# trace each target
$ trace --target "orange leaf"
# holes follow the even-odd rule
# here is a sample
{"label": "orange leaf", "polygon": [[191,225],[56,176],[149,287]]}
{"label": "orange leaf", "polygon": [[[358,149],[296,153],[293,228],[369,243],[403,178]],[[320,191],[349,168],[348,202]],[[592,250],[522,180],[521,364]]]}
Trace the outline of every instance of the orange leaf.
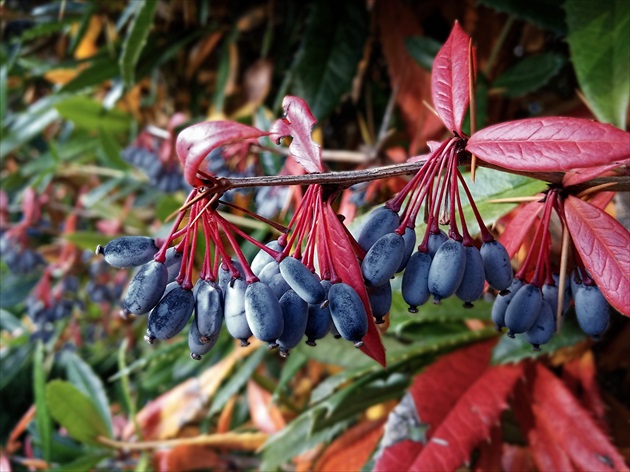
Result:
{"label": "orange leaf", "polygon": [[216,433],[221,434],[230,431],[231,422],[235,404],[236,404],[236,397],[232,396],[227,402],[221,413],[217,422]]}
{"label": "orange leaf", "polygon": [[382,419],[373,421],[362,422],[351,428],[334,441],[326,450],[315,466],[314,471],[360,471],[370,457],[383,433],[383,425],[386,419]]}
{"label": "orange leaf", "polygon": [[228,465],[225,461],[220,458],[218,454],[206,447],[194,445],[182,445],[166,450],[159,450],[154,453],[153,460],[155,470],[161,472],[169,472],[176,471],[183,472],[203,469],[222,470],[226,469]]}
{"label": "orange leaf", "polygon": [[98,15],[92,15],[87,29],[84,35],[74,53],[75,59],[85,59],[93,56],[99,51],[96,43],[103,27],[103,20]]}
{"label": "orange leaf", "polygon": [[247,384],[247,395],[250,415],[254,424],[260,431],[271,434],[279,431],[285,427],[286,423],[281,413],[276,405],[272,404],[272,396],[268,391],[263,389],[256,383],[250,380]]}

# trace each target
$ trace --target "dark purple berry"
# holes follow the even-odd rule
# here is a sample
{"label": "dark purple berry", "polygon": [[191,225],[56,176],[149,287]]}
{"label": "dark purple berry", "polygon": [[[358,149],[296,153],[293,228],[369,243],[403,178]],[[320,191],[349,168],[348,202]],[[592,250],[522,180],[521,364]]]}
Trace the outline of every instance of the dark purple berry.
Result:
{"label": "dark purple berry", "polygon": [[428,253],[431,258],[433,258],[441,245],[449,239],[447,235],[444,231],[441,230],[437,233],[430,233],[428,239]]}
{"label": "dark purple berry", "polygon": [[598,338],[604,333],[608,326],[610,316],[608,303],[597,286],[588,286],[583,284],[579,284],[574,295],[576,316],[581,329],[586,334],[593,337]]}
{"label": "dark purple berry", "polygon": [[318,278],[301,262],[292,257],[287,257],[280,262],[280,271],[284,279],[293,290],[304,300],[308,303],[320,303],[324,301],[325,295],[324,289],[320,284]]}
{"label": "dark purple berry", "polygon": [[200,278],[195,286],[196,290],[193,293],[195,297],[195,321],[197,328],[201,335],[208,337],[216,337],[220,332],[223,321],[223,298],[218,284]]}
{"label": "dark purple berry", "polygon": [[483,293],[485,283],[483,262],[479,250],[473,246],[465,246],[466,257],[466,265],[462,281],[459,286],[456,292],[456,296],[461,300],[465,302],[464,307],[472,307],[472,302],[476,301]]}
{"label": "dark purple berry", "polygon": [[148,319],[147,332],[153,337],[157,339],[164,340],[172,338],[184,329],[190,318],[194,308],[195,301],[191,290],[187,290],[178,285],[168,291],[150,313]]}
{"label": "dark purple berry", "polygon": [[400,272],[404,270],[415,248],[416,244],[416,234],[414,229],[407,226],[403,235],[404,245],[404,251],[403,258],[396,272]]}
{"label": "dark purple berry", "polygon": [[331,316],[335,327],[339,334],[345,339],[353,342],[356,347],[361,347],[363,343],[362,339],[367,332],[368,328],[367,314],[361,298],[358,294],[351,286],[344,283],[339,283],[331,286],[329,290],[328,297]]}
{"label": "dark purple berry", "polygon": [[123,309],[127,312],[139,315],[149,312],[152,308],[156,306],[163,294],[167,285],[168,271],[164,264],[155,261],[151,261],[140,268],[140,269],[132,279],[130,283],[123,301]]}
{"label": "dark purple berry", "polygon": [[508,293],[497,295],[492,308],[491,317],[498,331],[505,327],[505,314],[509,304],[516,293],[524,284],[522,280],[514,278],[508,290]]}
{"label": "dark purple berry", "polygon": [[288,291],[292,289],[291,288],[284,278],[281,273],[279,273],[271,277],[271,280],[267,284],[274,294],[278,300]]}
{"label": "dark purple berry", "polygon": [[403,238],[396,233],[388,233],[377,240],[367,252],[361,266],[362,273],[367,286],[371,286],[376,287],[385,284],[396,272],[401,263],[404,256],[405,246]]}
{"label": "dark purple berry", "polygon": [[513,277],[509,254],[502,244],[495,240],[490,242],[484,242],[480,250],[484,267],[485,277],[491,287],[499,291],[501,291],[509,287],[512,281]]}
{"label": "dark purple berry", "polygon": [[543,300],[540,312],[534,323],[525,333],[525,337],[529,343],[533,346],[534,350],[539,351],[540,349],[540,345],[545,344],[552,338],[556,328],[556,318],[551,306],[546,300]]}
{"label": "dark purple berry", "polygon": [[[327,304],[322,309],[322,304],[310,304],[308,308],[308,319],[305,331],[307,338],[306,343],[311,346],[315,346],[316,345],[315,341],[324,337],[330,330],[332,320],[331,318],[329,304]],[[323,280],[319,283],[324,287],[327,296],[331,283],[327,280]]]}
{"label": "dark purple berry", "polygon": [[268,284],[274,275],[280,274],[280,270],[279,265],[276,261],[272,261],[265,266],[260,272],[257,276],[262,283]]}
{"label": "dark purple berry", "polygon": [[275,343],[275,340],[282,335],[284,327],[284,320],[280,303],[270,288],[261,282],[256,282],[248,285],[245,294],[245,311],[247,323],[255,337],[266,342]]}
{"label": "dark purple berry", "polygon": [[361,229],[357,240],[361,248],[367,252],[377,240],[383,236],[396,230],[400,224],[399,215],[385,206],[373,210],[368,216],[364,224]]}
{"label": "dark purple berry", "polygon": [[247,288],[247,282],[242,278],[236,278],[233,282],[228,284],[224,296],[224,314],[225,324],[228,331],[233,338],[241,340],[241,345],[246,346],[249,344],[248,339],[252,336],[252,332],[247,322],[245,311],[245,295]]}
{"label": "dark purple berry", "polygon": [[508,336],[513,337],[515,333],[523,333],[530,329],[536,320],[540,312],[542,304],[542,294],[540,289],[534,285],[530,284],[526,284],[520,289],[519,289],[510,302],[505,313],[505,324],[508,329]]}
{"label": "dark purple berry", "polygon": [[171,247],[166,251],[164,264],[167,268],[168,272],[168,283],[175,281],[175,280],[179,274],[182,262],[182,253],[177,251],[176,251],[175,247]]}
{"label": "dark purple berry", "polygon": [[466,254],[465,249],[461,242],[451,239],[449,239],[441,245],[433,258],[429,271],[428,282],[428,287],[430,292],[434,297],[434,302],[438,302],[454,294],[459,287],[464,276],[466,265]]}
{"label": "dark purple berry", "polygon": [[112,240],[104,247],[98,246],[96,250],[97,254],[103,254],[105,261],[113,267],[124,268],[140,266],[151,261],[159,249],[152,238],[141,236],[124,236]]}
{"label": "dark purple berry", "polygon": [[392,303],[392,293],[391,284],[389,281],[382,285],[377,287],[372,287],[368,289],[368,295],[372,311],[376,324],[380,324],[384,323],[384,318],[390,310]]}
{"label": "dark purple berry", "polygon": [[280,299],[279,303],[281,307],[284,323],[283,333],[277,338],[276,342],[280,348],[280,353],[284,358],[289,354],[289,350],[297,346],[304,335],[306,329],[308,318],[309,305],[292,290],[288,290]]}
{"label": "dark purple berry", "polygon": [[422,305],[428,301],[430,297],[428,285],[428,280],[432,259],[428,253],[423,253],[418,251],[411,256],[404,273],[402,283],[402,297],[409,306],[409,310],[412,314],[417,312],[417,307]]}
{"label": "dark purple berry", "polygon": [[191,358],[194,360],[201,360],[202,356],[208,353],[216,344],[219,337],[219,333],[213,336],[204,336],[199,331],[196,316],[190,326],[188,340],[188,344]]}
{"label": "dark purple berry", "polygon": [[[265,251],[261,249],[256,255],[252,261],[250,265],[253,273],[258,276],[264,267],[271,262],[276,260]],[[274,240],[266,244],[266,246],[273,250],[280,251],[285,248],[281,247],[277,240]]]}

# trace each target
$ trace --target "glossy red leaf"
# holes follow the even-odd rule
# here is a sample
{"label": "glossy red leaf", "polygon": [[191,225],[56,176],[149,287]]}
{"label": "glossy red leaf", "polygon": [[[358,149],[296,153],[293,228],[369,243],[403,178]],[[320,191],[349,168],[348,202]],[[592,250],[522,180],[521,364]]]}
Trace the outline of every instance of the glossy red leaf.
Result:
{"label": "glossy red leaf", "polygon": [[271,127],[270,134],[273,140],[278,141],[284,137],[291,136],[292,139],[289,150],[294,159],[303,166],[307,173],[316,173],[323,172],[324,170],[321,158],[321,149],[319,145],[312,140],[312,131],[316,121],[305,101],[300,98],[292,96],[286,96],[283,100],[283,108],[285,117],[274,122]]}
{"label": "glossy red leaf", "polygon": [[580,470],[596,471],[625,471],[629,470],[622,457],[606,435],[588,413],[560,380],[539,362],[535,366],[536,371],[532,389],[533,411],[537,427],[544,427],[550,433],[553,444],[565,451],[576,468]]}
{"label": "glossy red leaf", "polygon": [[448,130],[462,134],[462,124],[470,101],[469,70],[469,52],[470,38],[456,21],[449,37],[436,56],[433,63],[431,86],[434,108],[444,123]]}
{"label": "glossy red leaf", "polygon": [[409,440],[403,440],[392,445],[384,449],[374,466],[374,472],[406,471],[416,458],[421,452],[424,446],[421,442]]}
{"label": "glossy red leaf", "polygon": [[610,164],[593,168],[588,168],[574,169],[569,171],[563,176],[562,185],[566,187],[579,184],[603,175],[621,166],[627,166],[630,164],[630,160],[624,160],[626,161],[616,162]]}
{"label": "glossy red leaf", "polygon": [[499,422],[501,413],[508,406],[507,399],[513,389],[516,382],[523,374],[523,364],[493,366],[488,368],[466,391],[433,434],[423,450],[409,469],[415,471],[438,470],[454,470],[468,460],[473,449],[483,440],[489,437],[491,428]]}
{"label": "glossy red leaf", "polygon": [[553,437],[548,429],[537,424],[532,408],[533,401],[531,389],[533,381],[532,371],[530,371],[526,381],[517,383],[514,393],[514,398],[512,402],[512,408],[516,419],[526,440],[529,447],[530,455],[529,459],[535,462],[538,470],[563,471],[571,472],[574,469],[566,452],[555,445]]}
{"label": "glossy red leaf", "polygon": [[626,159],[630,156],[630,134],[610,125],[583,119],[563,117],[541,117],[501,123],[482,129],[469,138],[466,149],[488,163],[507,169],[532,172],[549,171],[568,171],[572,169],[605,165]]}
{"label": "glossy red leaf", "polygon": [[428,367],[419,375],[415,378],[409,392],[412,396],[421,421],[428,426],[426,434],[429,439],[460,398],[467,390],[483,373],[487,369],[492,349],[497,340],[490,340],[463,347],[442,357]]}
{"label": "glossy red leaf", "polygon": [[415,155],[425,144],[428,139],[434,137],[443,130],[443,122],[424,104],[432,102],[431,91],[431,76],[430,72],[421,67],[409,54],[406,47],[405,39],[415,36],[422,36],[423,32],[412,9],[409,5],[398,0],[376,1],[375,9],[380,41],[391,82],[395,90],[396,103],[401,112],[411,139],[408,152]]}
{"label": "glossy red leaf", "polygon": [[533,461],[530,452],[528,448],[504,443],[502,449],[503,456],[502,459],[502,468],[503,472],[533,472],[535,469]]}
{"label": "glossy red leaf", "polygon": [[367,292],[364,284],[361,270],[347,234],[333,209],[327,200],[324,204],[325,227],[328,238],[328,246],[331,254],[333,267],[338,276],[347,284],[351,286],[360,296],[365,306],[368,319],[368,331],[363,340],[362,351],[385,367],[386,363],[385,352],[378,329],[374,322]]}
{"label": "glossy red leaf", "polygon": [[475,464],[474,472],[500,471],[502,467],[502,455],[503,433],[501,426],[497,425],[491,429],[488,440],[482,441],[479,447],[479,457]]}
{"label": "glossy red leaf", "polygon": [[525,204],[517,209],[517,213],[507,226],[504,232],[500,235],[499,240],[505,247],[511,259],[517,253],[528,233],[532,228],[539,214],[543,207],[543,203],[535,201]]}
{"label": "glossy red leaf", "polygon": [[202,182],[197,175],[199,167],[208,154],[213,150],[224,145],[247,140],[255,142],[258,138],[269,134],[258,129],[231,121],[211,121],[195,124],[185,129],[179,134],[176,144],[176,152],[184,168],[184,177],[189,184],[194,187],[203,186]]}
{"label": "glossy red leaf", "polygon": [[630,233],[619,222],[602,210],[576,197],[570,196],[565,200],[564,209],[566,222],[575,246],[586,268],[609,303],[625,316],[630,316],[630,249]]}

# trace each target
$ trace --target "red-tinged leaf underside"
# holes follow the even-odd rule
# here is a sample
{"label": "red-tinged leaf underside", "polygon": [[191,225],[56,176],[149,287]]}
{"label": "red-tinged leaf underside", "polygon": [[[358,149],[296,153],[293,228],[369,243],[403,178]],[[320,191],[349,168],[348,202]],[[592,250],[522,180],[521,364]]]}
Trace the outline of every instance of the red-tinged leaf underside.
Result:
{"label": "red-tinged leaf underside", "polygon": [[410,389],[421,422],[428,425],[426,437],[430,439],[456,403],[468,389],[483,373],[487,369],[493,347],[497,340],[489,340],[464,347],[442,357],[436,362],[432,364],[416,377]]}
{"label": "red-tinged leaf underside", "polygon": [[383,433],[383,426],[385,419],[374,420],[362,422],[351,428],[334,441],[326,450],[318,461],[313,470],[317,472],[336,471],[360,471],[372,454],[379,440]]}
{"label": "red-tinged leaf underside", "polygon": [[431,87],[434,107],[447,129],[461,134],[463,121],[468,107],[470,96],[470,90],[469,79],[470,75],[469,54],[470,38],[463,30],[456,21],[448,39],[438,53],[433,63]]}
{"label": "red-tinged leaf underside", "polygon": [[385,351],[377,328],[374,322],[367,292],[364,284],[361,270],[347,234],[328,201],[324,203],[325,228],[328,238],[328,244],[334,269],[343,282],[351,286],[360,296],[365,306],[368,319],[368,331],[363,339],[364,345],[360,348],[364,353],[385,367],[386,363]]}
{"label": "red-tinged leaf underside", "polygon": [[518,209],[517,213],[507,226],[505,230],[500,236],[499,240],[505,247],[511,259],[517,253],[528,233],[533,227],[533,225],[543,207],[543,203],[535,201],[525,204]]}
{"label": "red-tinged leaf underside", "polygon": [[416,471],[439,470],[454,470],[468,460],[473,449],[482,441],[489,437],[491,428],[499,422],[501,413],[507,406],[507,398],[512,391],[516,382],[523,374],[523,364],[490,366],[466,391],[440,425],[412,465],[409,470]]}
{"label": "red-tinged leaf underside", "polygon": [[570,196],[565,200],[564,211],[567,225],[576,248],[586,268],[609,303],[625,316],[630,316],[630,234],[619,222],[602,210],[576,197]]}
{"label": "red-tinged leaf underside", "polygon": [[630,156],[630,134],[609,125],[583,119],[563,117],[545,117],[512,121],[491,126],[479,131],[469,138],[466,149],[484,161],[508,169],[532,172],[551,171],[568,171],[572,169],[606,165],[626,159]]}
{"label": "red-tinged leaf underside", "polygon": [[534,461],[538,469],[542,471],[563,471],[570,472],[574,469],[566,452],[562,449],[557,447],[554,443],[553,437],[547,427],[543,427],[537,424],[532,409],[533,400],[531,391],[533,379],[532,371],[528,371],[528,376],[526,381],[517,383],[514,393],[512,404],[514,414],[530,449],[531,457]]}
{"label": "red-tinged leaf underside", "polygon": [[627,166],[630,164],[630,160],[620,162],[616,162],[606,165],[593,168],[574,169],[569,171],[563,176],[562,185],[566,187],[579,184],[603,175],[616,168],[622,166]]}
{"label": "red-tinged leaf underside", "polygon": [[475,464],[474,470],[475,472],[498,471],[502,470],[502,456],[503,430],[499,424],[491,429],[489,437],[487,441],[482,441],[479,447],[479,457]]}
{"label": "red-tinged leaf underside", "polygon": [[307,173],[316,173],[323,172],[324,170],[321,158],[321,147],[312,140],[312,131],[316,121],[305,101],[300,98],[292,96],[286,96],[283,100],[283,109],[285,113],[285,117],[274,122],[271,127],[270,134],[273,140],[278,141],[284,137],[291,136],[292,139],[289,150],[294,159],[303,166]]}
{"label": "red-tinged leaf underside", "polygon": [[379,37],[391,81],[396,91],[396,103],[402,113],[411,141],[409,147],[410,154],[416,154],[426,143],[427,139],[434,137],[444,128],[442,122],[423,102],[431,103],[431,77],[430,72],[424,69],[409,55],[405,43],[405,39],[416,36],[422,36],[423,32],[412,9],[407,5],[398,0],[376,1],[376,15],[379,31]]}
{"label": "red-tinged leaf underside", "polygon": [[374,466],[374,472],[406,471],[423,449],[423,443],[410,440],[404,440],[384,449]]}
{"label": "red-tinged leaf underside", "polygon": [[227,144],[249,140],[253,142],[257,139],[268,134],[255,128],[231,121],[212,121],[195,124],[185,129],[179,134],[176,144],[176,152],[183,166],[185,179],[193,187],[204,186],[197,174],[199,167],[208,154],[213,150]]}
{"label": "red-tinged leaf underside", "polygon": [[541,364],[537,363],[535,367],[536,371],[532,389],[533,409],[536,424],[545,428],[552,436],[551,443],[564,450],[578,470],[601,471],[625,471],[629,470],[622,457],[607,437],[588,413],[560,380]]}
{"label": "red-tinged leaf underside", "polygon": [[528,448],[504,443],[502,450],[503,457],[502,458],[502,472],[533,472],[535,469],[530,452]]}

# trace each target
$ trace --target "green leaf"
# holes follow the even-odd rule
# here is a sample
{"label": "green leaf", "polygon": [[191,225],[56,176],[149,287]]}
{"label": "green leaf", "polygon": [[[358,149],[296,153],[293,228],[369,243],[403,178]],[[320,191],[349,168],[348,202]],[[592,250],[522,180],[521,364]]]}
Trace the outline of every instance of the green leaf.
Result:
{"label": "green leaf", "polygon": [[309,358],[298,351],[294,350],[283,365],[280,374],[280,378],[273,394],[273,399],[276,400],[286,388],[289,383],[295,376],[300,369],[308,362]]}
{"label": "green leaf", "polygon": [[252,376],[253,372],[258,366],[267,352],[266,348],[262,347],[248,357],[235,372],[231,375],[229,379],[216,393],[212,401],[212,405],[208,414],[210,416],[220,411],[225,405],[230,398],[242,388]]}
{"label": "green leaf", "polygon": [[314,3],[302,38],[302,42],[291,71],[291,93],[301,97],[308,103],[315,118],[319,120],[329,115],[338,104],[342,96],[350,90],[360,61],[363,56],[364,45],[368,34],[369,18],[365,3],[360,0],[349,0],[345,1],[323,0]]}
{"label": "green leaf", "polygon": [[46,396],[49,409],[52,416],[59,424],[67,430],[69,434],[79,442],[95,445],[101,445],[97,440],[98,436],[110,437],[107,426],[101,416],[98,409],[90,399],[69,382],[58,380],[54,380],[47,385]]}
{"label": "green leaf", "polygon": [[432,38],[415,36],[413,37],[405,38],[405,46],[410,56],[421,66],[428,71],[432,71],[433,61],[439,50],[442,46],[442,44]]}
{"label": "green leaf", "polygon": [[525,58],[501,74],[493,83],[493,88],[500,89],[509,97],[519,97],[539,89],[550,81],[560,70],[565,63],[565,58],[560,55],[552,53],[544,53]]}
{"label": "green leaf", "polygon": [[478,4],[484,5],[499,11],[507,13],[517,18],[526,20],[542,28],[550,30],[559,35],[563,35],[566,30],[564,12],[562,8],[563,0],[530,0],[526,1],[520,0],[478,0]]}
{"label": "green leaf", "polygon": [[545,355],[550,355],[560,349],[573,346],[587,339],[587,335],[581,330],[575,318],[567,318],[563,324],[559,332],[556,332],[550,341],[546,344],[541,346],[541,351],[534,351],[523,335],[519,334],[513,339],[504,335],[495,347],[492,354],[491,363],[496,364],[515,363],[525,359],[535,359]]}
{"label": "green leaf", "polygon": [[109,404],[101,379],[96,375],[90,366],[73,352],[69,351],[64,351],[62,357],[68,377],[72,384],[88,397],[93,400],[101,416],[107,427],[109,436],[112,436],[112,425]]}
{"label": "green leaf", "polygon": [[65,472],[88,471],[93,469],[102,461],[107,458],[111,457],[111,455],[103,452],[90,452],[69,463],[63,464],[50,470],[50,472]]}
{"label": "green leaf", "polygon": [[2,374],[0,377],[0,389],[4,390],[6,386],[10,384],[13,379],[27,366],[33,352],[32,346],[29,342],[29,337],[27,333],[23,338],[15,341],[22,343],[19,345],[14,345],[10,347],[5,347],[3,344],[3,349],[0,349],[0,359]]}
{"label": "green leaf", "polygon": [[36,271],[33,273],[25,275],[18,275],[7,270],[2,272],[2,283],[0,283],[0,307],[7,308],[17,305],[25,300],[28,295],[35,286],[41,277],[41,271]]}
{"label": "green leaf", "polygon": [[587,0],[566,0],[565,5],[568,28],[568,42],[570,47],[571,57],[580,86],[593,112],[599,121],[612,124],[625,130],[630,95],[630,9],[626,0],[612,0],[604,2],[594,2]]}
{"label": "green leaf", "polygon": [[129,164],[122,159],[120,147],[112,135],[102,129],[99,134],[100,142],[101,146],[100,149],[102,152],[98,154],[101,156],[103,163],[106,167],[117,169],[126,170],[131,168]]}
{"label": "green leaf", "polygon": [[62,238],[72,243],[81,249],[95,250],[97,245],[106,245],[110,240],[115,238],[115,236],[110,237],[98,232],[80,231],[74,233],[62,235]]}
{"label": "green leaf", "polygon": [[23,323],[13,314],[5,310],[0,308],[0,329],[8,331],[10,333],[16,333],[13,335],[18,335],[22,332],[27,331]]}
{"label": "green leaf", "polygon": [[44,369],[44,344],[40,339],[36,346],[34,361],[33,381],[35,397],[36,417],[37,426],[40,442],[40,446],[43,451],[45,460],[50,463],[52,446],[52,422],[46,401],[46,375]]}
{"label": "green leaf", "polygon": [[78,127],[90,130],[101,130],[113,133],[121,132],[125,132],[129,129],[132,120],[131,116],[117,109],[106,110],[99,102],[83,96],[74,96],[66,99],[56,105],[55,108],[62,117],[71,121]]}
{"label": "green leaf", "polygon": [[75,92],[90,87],[96,86],[104,82],[117,76],[119,72],[119,66],[115,59],[109,56],[97,57],[92,61],[90,66],[82,70],[71,80],[61,87],[60,93],[69,92]]}
{"label": "green leaf", "polygon": [[0,119],[4,120],[6,116],[8,95],[8,87],[7,83],[8,73],[8,66],[4,65],[0,67]]}
{"label": "green leaf", "polygon": [[126,38],[125,38],[119,63],[122,76],[127,87],[131,87],[134,82],[135,68],[141,53],[146,43],[156,9],[159,2],[155,0],[143,0],[139,6],[135,17],[129,28]]}

